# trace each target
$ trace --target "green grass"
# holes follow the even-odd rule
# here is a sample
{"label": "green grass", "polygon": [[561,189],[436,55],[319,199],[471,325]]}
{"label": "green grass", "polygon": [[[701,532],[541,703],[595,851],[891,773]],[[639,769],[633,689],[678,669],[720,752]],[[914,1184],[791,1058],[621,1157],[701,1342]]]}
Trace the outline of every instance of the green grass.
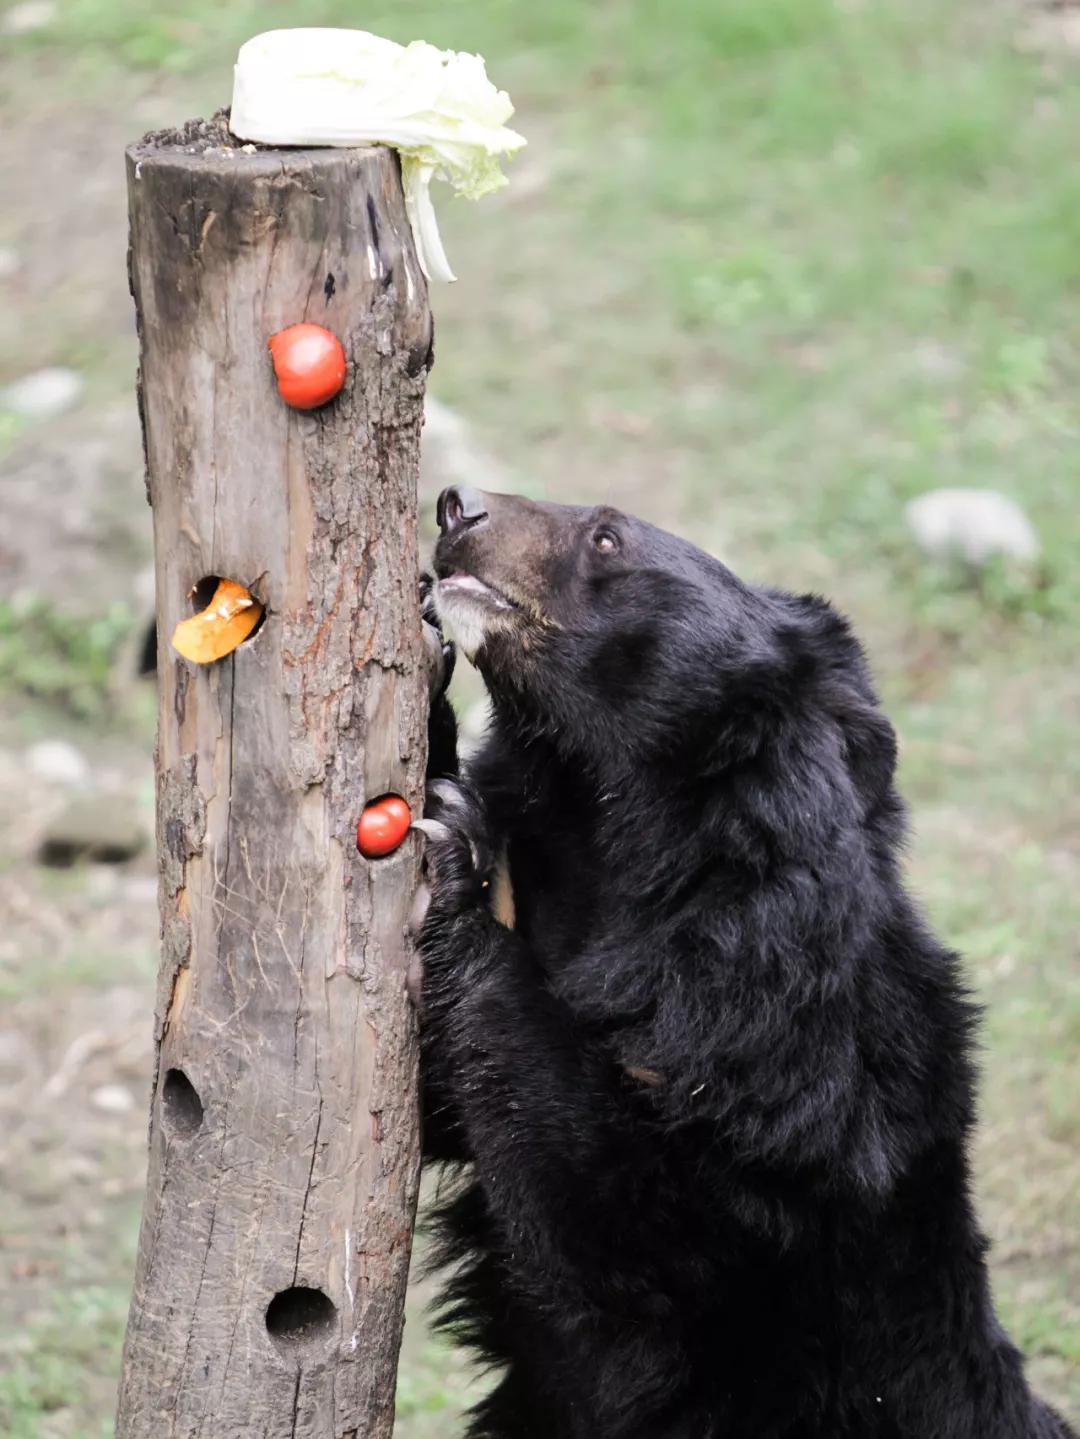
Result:
{"label": "green grass", "polygon": [[63,707],[78,718],[99,719],[110,710],[110,674],[123,646],[134,628],[134,619],[128,607],[116,603],[106,614],[81,620],[58,609],[41,596],[31,595],[16,601],[0,601],[0,687]]}
{"label": "green grass", "polygon": [[0,1431],[11,1439],[41,1439],[49,1427],[70,1439],[109,1439],[113,1431],[112,1416],[104,1406],[111,1403],[111,1386],[107,1377],[122,1344],[128,1301],[126,1288],[114,1285],[79,1287],[56,1297],[49,1309],[37,1315],[25,1326],[17,1356],[22,1362],[0,1374]]}
{"label": "green grass", "polygon": [[[113,87],[131,95],[168,70],[178,106],[207,109],[228,99],[232,54],[247,35],[278,24],[349,24],[485,53],[493,79],[510,89],[529,143],[502,198],[473,206],[435,195],[458,286],[432,294],[440,331],[433,390],[462,409],[536,493],[617,502],[688,533],[751,577],[827,591],[849,610],[865,637],[903,742],[903,784],[916,812],[911,873],[942,933],[966,953],[987,1013],[980,1203],[998,1247],[995,1281],[1004,1313],[1045,1391],[1080,1416],[1080,1018],[1075,937],[1080,925],[1080,675],[1074,658],[1080,611],[1080,474],[1077,393],[1080,322],[1080,90],[1066,64],[1019,55],[1012,43],[1016,12],[980,1],[621,0],[601,6],[573,0],[406,0],[390,5],[63,0],[53,29],[18,45],[29,74],[104,106]],[[1001,488],[1025,505],[1046,543],[1038,585],[1002,569],[972,578],[925,565],[910,549],[902,506],[922,490],[947,483]],[[457,1361],[422,1346],[409,1350],[401,1381],[403,1434],[447,1434],[458,1405]]]}

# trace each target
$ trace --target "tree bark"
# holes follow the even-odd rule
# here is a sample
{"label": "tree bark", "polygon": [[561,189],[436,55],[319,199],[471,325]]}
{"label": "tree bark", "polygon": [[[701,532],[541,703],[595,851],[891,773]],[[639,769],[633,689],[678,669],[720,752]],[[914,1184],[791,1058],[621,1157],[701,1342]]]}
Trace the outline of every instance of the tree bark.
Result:
{"label": "tree bark", "polygon": [[[221,118],[148,138],[128,151],[131,279],[142,345],[139,390],[155,534],[160,700],[156,771],[162,931],[148,1185],[121,1379],[117,1439],[389,1436],[418,1178],[417,1045],[406,989],[407,919],[418,875],[419,837],[374,862],[357,854],[354,831],[365,802],[392,791],[422,809],[427,695],[418,598],[417,475],[424,386],[433,348],[426,285],[413,251],[396,154],[386,149],[286,151],[241,149]],[[266,342],[278,329],[308,319],[340,337],[349,363],[344,390],[322,410],[293,412],[279,399]],[[263,625],[233,654],[211,666],[190,666],[168,643],[175,624],[195,609],[189,592],[211,576],[245,584],[266,607]]]}

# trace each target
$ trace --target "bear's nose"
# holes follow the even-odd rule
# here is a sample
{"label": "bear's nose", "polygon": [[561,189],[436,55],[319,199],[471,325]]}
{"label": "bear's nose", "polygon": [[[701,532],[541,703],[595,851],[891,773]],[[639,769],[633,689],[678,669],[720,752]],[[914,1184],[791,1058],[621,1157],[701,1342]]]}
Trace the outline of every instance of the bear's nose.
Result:
{"label": "bear's nose", "polygon": [[446,488],[439,497],[437,504],[437,521],[443,536],[449,536],[475,525],[488,517],[485,498],[482,492],[464,485]]}

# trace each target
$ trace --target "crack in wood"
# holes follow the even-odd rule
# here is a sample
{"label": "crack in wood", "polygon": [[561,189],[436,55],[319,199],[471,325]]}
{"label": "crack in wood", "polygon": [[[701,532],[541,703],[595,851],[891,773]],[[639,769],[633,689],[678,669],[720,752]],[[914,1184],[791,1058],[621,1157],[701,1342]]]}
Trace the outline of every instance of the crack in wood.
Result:
{"label": "crack in wood", "polygon": [[[319,1138],[322,1126],[323,1102],[320,1097],[318,1104],[315,1133],[312,1144],[311,1160],[305,1189],[303,1205],[300,1217],[293,1274],[294,1285],[299,1283],[300,1265],[300,1258],[309,1201],[312,1196],[313,1178],[319,1151]],[[317,1065],[316,1067],[316,1085],[318,1082]]]}
{"label": "crack in wood", "polygon": [[302,1371],[297,1373],[293,1397],[293,1405],[290,1435],[292,1439],[296,1439],[297,1430],[299,1419],[299,1407],[300,1391],[302,1379]]}

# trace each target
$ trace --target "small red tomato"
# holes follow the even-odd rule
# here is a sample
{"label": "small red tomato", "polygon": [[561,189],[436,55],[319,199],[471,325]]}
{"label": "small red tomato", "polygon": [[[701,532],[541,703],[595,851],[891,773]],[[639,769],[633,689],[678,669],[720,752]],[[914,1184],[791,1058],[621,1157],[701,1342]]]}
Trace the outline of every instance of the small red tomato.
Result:
{"label": "small red tomato", "polygon": [[397,796],[390,795],[365,807],[357,827],[357,848],[363,856],[370,859],[385,856],[397,848],[405,837],[411,824],[410,810],[405,800]]}
{"label": "small red tomato", "polygon": [[323,327],[308,323],[298,323],[278,332],[268,341],[280,395],[293,408],[308,410],[322,406],[339,393],[345,380],[346,364],[343,348],[337,337]]}

